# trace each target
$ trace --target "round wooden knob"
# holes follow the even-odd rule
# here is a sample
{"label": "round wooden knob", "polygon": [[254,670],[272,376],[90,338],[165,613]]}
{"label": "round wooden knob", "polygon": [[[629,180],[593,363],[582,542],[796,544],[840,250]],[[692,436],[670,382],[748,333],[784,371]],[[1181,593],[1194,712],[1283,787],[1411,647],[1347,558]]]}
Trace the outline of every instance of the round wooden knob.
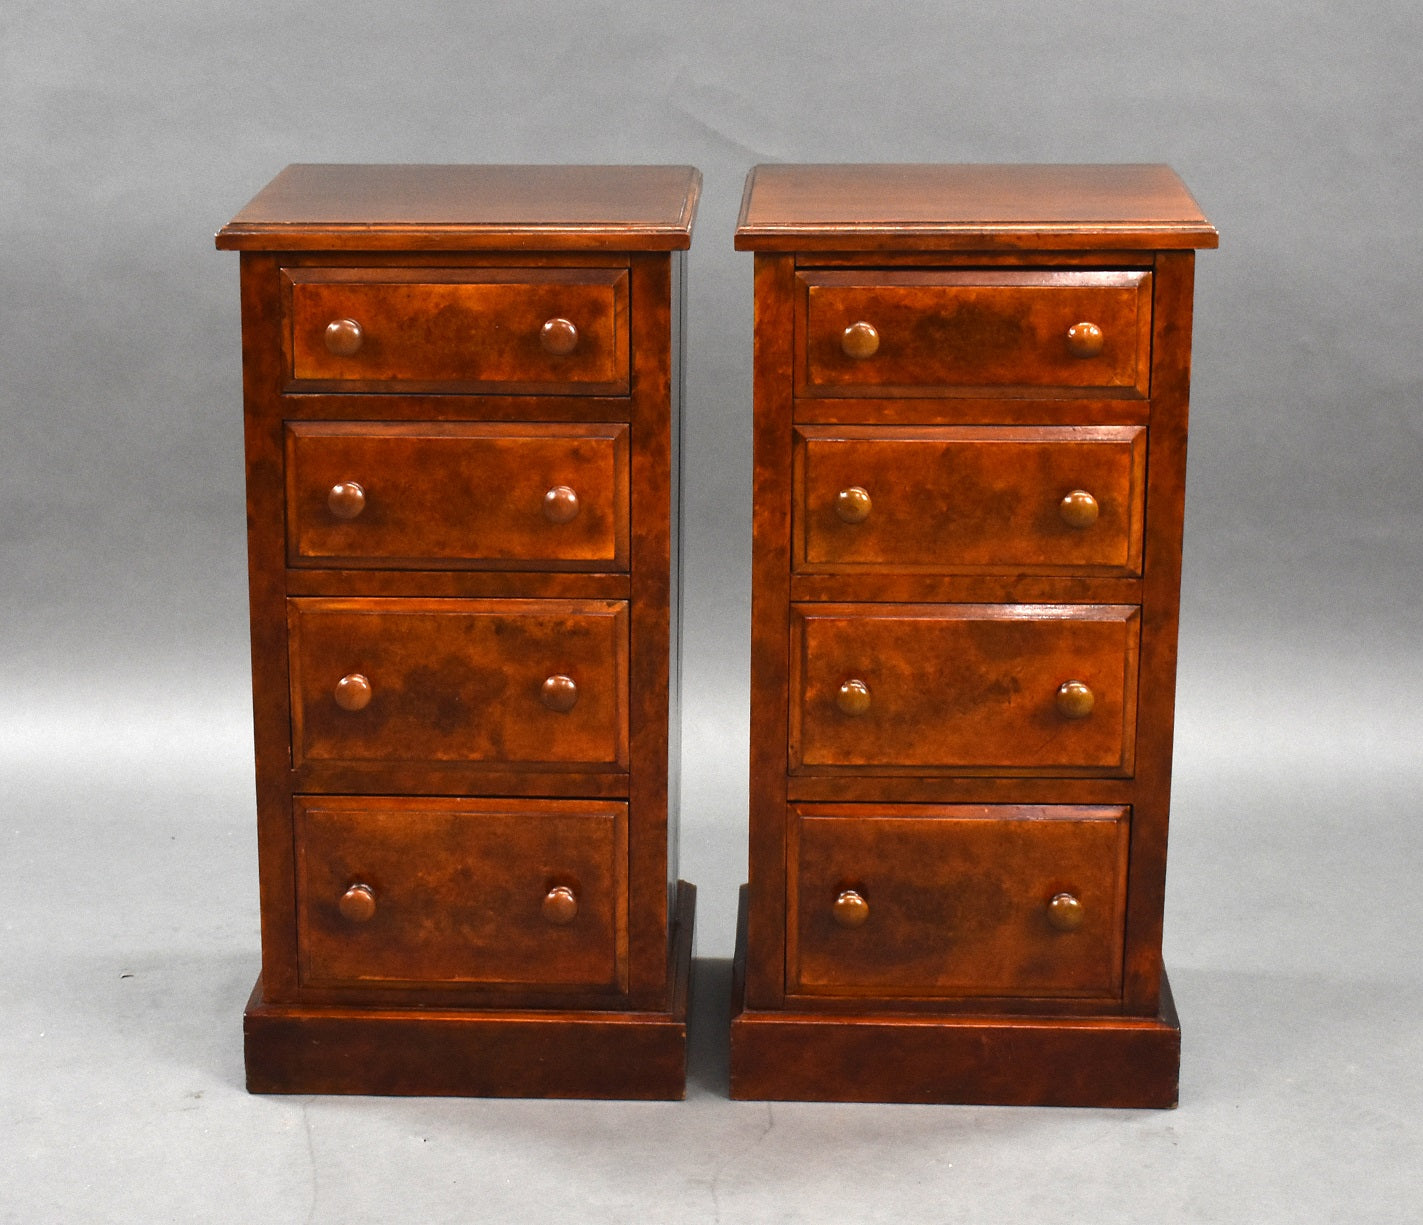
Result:
{"label": "round wooden knob", "polygon": [[1056,705],[1060,714],[1067,719],[1081,719],[1091,714],[1095,704],[1094,692],[1084,683],[1076,680],[1070,680],[1061,684],[1056,693]]}
{"label": "round wooden knob", "polygon": [[366,884],[358,883],[350,886],[338,901],[338,909],[343,918],[353,923],[366,923],[375,915],[376,905],[373,890]]}
{"label": "round wooden knob", "polygon": [[554,317],[545,322],[540,332],[540,342],[545,351],[556,356],[563,356],[572,352],[578,344],[579,334],[577,327],[569,320],[559,317]]}
{"label": "round wooden knob", "polygon": [[839,926],[849,929],[858,928],[869,919],[869,905],[862,895],[854,890],[848,889],[839,892],[832,905],[832,917]]}
{"label": "round wooden knob", "polygon": [[369,703],[372,696],[372,687],[366,676],[357,673],[343,676],[335,687],[334,695],[336,703],[341,709],[352,712],[363,710]]}
{"label": "round wooden knob", "polygon": [[846,356],[856,360],[868,359],[878,351],[880,341],[879,334],[873,325],[865,321],[858,321],[845,328],[841,338],[842,349]]}
{"label": "round wooden knob", "polygon": [[871,693],[866,683],[856,678],[851,678],[842,683],[836,694],[836,705],[843,714],[853,717],[861,716],[868,712],[871,706]]}
{"label": "round wooden knob", "polygon": [[1072,528],[1080,530],[1088,528],[1095,524],[1099,516],[1099,505],[1094,496],[1085,490],[1078,489],[1071,491],[1064,496],[1059,504],[1059,514],[1063,522]]}
{"label": "round wooden knob", "polygon": [[549,889],[542,902],[541,909],[544,919],[551,924],[562,926],[571,923],[578,913],[578,903],[576,895],[572,888],[560,885]]}
{"label": "round wooden knob", "polygon": [[356,482],[342,482],[333,486],[329,491],[327,501],[329,510],[334,517],[344,520],[350,520],[359,516],[365,508],[366,498],[363,486]]}
{"label": "round wooden knob", "polygon": [[1080,901],[1070,893],[1062,892],[1051,898],[1047,908],[1048,920],[1052,927],[1061,931],[1074,931],[1082,925],[1085,917],[1084,909]]}
{"label": "round wooden knob", "polygon": [[343,318],[332,321],[327,325],[324,336],[326,348],[334,355],[348,358],[358,352],[362,346],[364,338],[363,329],[357,321],[349,318]]}
{"label": "round wooden knob", "polygon": [[870,515],[872,507],[872,500],[867,490],[859,486],[854,486],[841,490],[836,496],[834,506],[836,515],[846,524],[856,524],[864,522]]}
{"label": "round wooden knob", "polygon": [[544,496],[542,506],[544,516],[549,522],[557,524],[567,523],[578,515],[580,507],[578,495],[574,489],[566,485],[558,485],[548,490]]}
{"label": "round wooden knob", "polygon": [[1101,328],[1094,323],[1083,321],[1070,326],[1067,335],[1068,351],[1075,357],[1085,359],[1095,357],[1102,352],[1105,339]]}
{"label": "round wooden knob", "polygon": [[571,710],[578,700],[578,690],[574,680],[565,675],[554,675],[547,678],[543,683],[540,696],[543,703],[550,710],[561,713]]}

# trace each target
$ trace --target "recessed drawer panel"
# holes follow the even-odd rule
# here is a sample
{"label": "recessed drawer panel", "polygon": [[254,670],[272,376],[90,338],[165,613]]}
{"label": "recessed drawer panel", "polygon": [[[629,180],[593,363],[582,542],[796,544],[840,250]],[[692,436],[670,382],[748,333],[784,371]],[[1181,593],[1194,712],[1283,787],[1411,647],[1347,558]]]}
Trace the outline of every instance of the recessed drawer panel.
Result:
{"label": "recessed drawer panel", "polygon": [[791,810],[787,989],[792,993],[895,996],[1110,997],[1120,994],[1129,812],[1121,806],[808,806]]}
{"label": "recessed drawer panel", "polygon": [[1137,607],[1093,605],[815,604],[792,604],[790,762],[792,772],[848,771],[889,774],[971,771],[1028,774],[1079,773],[1127,775],[1133,767],[1139,618]]}
{"label": "recessed drawer panel", "polygon": [[290,297],[290,375],[296,384],[339,384],[350,390],[427,385],[433,390],[621,394],[629,389],[627,269],[480,269],[294,268],[285,270]]}
{"label": "recessed drawer panel", "polygon": [[299,566],[580,570],[626,570],[628,554],[628,427],[624,425],[540,424],[406,424],[299,422],[286,427],[288,563]]}
{"label": "recessed drawer panel", "polygon": [[483,763],[502,768],[621,770],[627,766],[627,604],[622,601],[329,599],[288,600],[294,762]]}
{"label": "recessed drawer panel", "polygon": [[1144,271],[1016,270],[876,270],[798,272],[796,394],[803,396],[892,396],[982,394],[1145,396],[1149,391],[1151,273]]}
{"label": "recessed drawer panel", "polygon": [[612,987],[619,983],[626,953],[621,944],[626,927],[626,805],[613,802],[296,797],[295,805],[297,923],[301,982],[309,987],[518,985]]}
{"label": "recessed drawer panel", "polygon": [[800,427],[795,433],[794,499],[795,569],[807,573],[882,571],[941,573],[990,572],[1021,574],[1083,573],[1129,575],[1140,574],[1146,443],[1144,427],[950,427],[884,428],[847,426],[835,428]]}

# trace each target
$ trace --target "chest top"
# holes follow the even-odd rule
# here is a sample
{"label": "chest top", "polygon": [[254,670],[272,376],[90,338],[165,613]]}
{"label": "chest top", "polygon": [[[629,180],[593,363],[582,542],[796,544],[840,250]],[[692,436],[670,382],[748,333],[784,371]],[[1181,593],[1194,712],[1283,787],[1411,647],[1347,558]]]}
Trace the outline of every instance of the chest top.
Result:
{"label": "chest top", "polygon": [[287,167],[215,236],[219,249],[260,250],[358,250],[501,249],[653,251],[687,249],[701,185],[700,172],[689,166],[378,165],[343,164],[296,164]]}
{"label": "chest top", "polygon": [[737,249],[765,251],[885,251],[1035,249],[1039,250],[1216,248],[1218,236],[1179,177],[1166,165],[1087,165],[856,164],[850,165],[760,165],[748,177],[735,243]]}

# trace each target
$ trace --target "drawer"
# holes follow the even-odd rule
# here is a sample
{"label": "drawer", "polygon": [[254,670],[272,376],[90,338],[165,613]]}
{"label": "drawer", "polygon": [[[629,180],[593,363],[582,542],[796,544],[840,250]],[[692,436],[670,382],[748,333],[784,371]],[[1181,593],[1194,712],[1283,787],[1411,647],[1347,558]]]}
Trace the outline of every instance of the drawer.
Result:
{"label": "drawer", "polygon": [[528,769],[624,770],[627,765],[627,604],[620,601],[305,598],[288,600],[293,762],[457,763]]}
{"label": "drawer", "polygon": [[289,370],[294,386],[337,384],[348,390],[387,388],[582,394],[625,394],[629,388],[628,272],[618,268],[537,269],[523,268],[454,269],[324,268],[285,268],[290,325]]}
{"label": "drawer", "polygon": [[1131,774],[1134,755],[1139,613],[1135,606],[1081,605],[794,604],[791,609],[791,660],[790,763],[793,773],[844,770],[888,774],[983,771],[1023,774]]}
{"label": "drawer", "polygon": [[298,948],[301,984],[310,987],[400,986],[482,984],[613,987],[621,982],[626,954],[626,804],[583,801],[522,801],[298,796],[294,806]]}
{"label": "drawer", "polygon": [[805,806],[791,810],[787,989],[793,993],[897,996],[1108,997],[1120,995],[1129,825],[1128,808],[1085,806],[842,806]]}
{"label": "drawer", "polygon": [[810,270],[797,273],[795,393],[801,396],[923,396],[1000,394],[1145,397],[1149,390],[1151,305],[1151,274],[1146,271],[1002,270]]}
{"label": "drawer", "polygon": [[900,572],[1137,575],[1141,569],[1146,443],[1145,427],[953,427],[883,428],[846,426],[837,428],[800,427],[794,434],[794,565],[804,573]]}
{"label": "drawer", "polygon": [[629,545],[628,426],[587,424],[394,424],[298,422],[286,426],[287,537],[288,564],[298,566],[576,570],[627,570]]}

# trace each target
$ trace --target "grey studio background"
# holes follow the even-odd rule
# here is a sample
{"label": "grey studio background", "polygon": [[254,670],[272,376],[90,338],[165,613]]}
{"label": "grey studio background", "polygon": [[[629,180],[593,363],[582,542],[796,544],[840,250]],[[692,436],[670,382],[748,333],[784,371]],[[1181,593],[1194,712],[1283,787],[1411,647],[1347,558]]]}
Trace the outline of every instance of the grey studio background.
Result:
{"label": "grey studio background", "polygon": [[[0,22],[0,1204],[3,1222],[716,1221],[1400,1221],[1412,1218],[1423,1160],[1421,810],[1423,351],[1423,103],[1416,69],[1423,22],[1418,0],[1052,4],[782,2],[215,3],[210,0],[4,0]],[[1223,234],[1221,249],[1198,257],[1194,389],[1167,958],[1185,1029],[1181,1108],[1163,1113],[734,1103],[725,1100],[725,1012],[737,885],[744,879],[750,473],[751,258],[730,248],[745,170],[773,161],[1170,161]],[[243,1090],[239,1015],[258,968],[235,256],[214,251],[211,234],[288,161],[689,161],[706,175],[689,270],[684,876],[699,885],[696,1035],[687,1103],[250,1098]]]}

